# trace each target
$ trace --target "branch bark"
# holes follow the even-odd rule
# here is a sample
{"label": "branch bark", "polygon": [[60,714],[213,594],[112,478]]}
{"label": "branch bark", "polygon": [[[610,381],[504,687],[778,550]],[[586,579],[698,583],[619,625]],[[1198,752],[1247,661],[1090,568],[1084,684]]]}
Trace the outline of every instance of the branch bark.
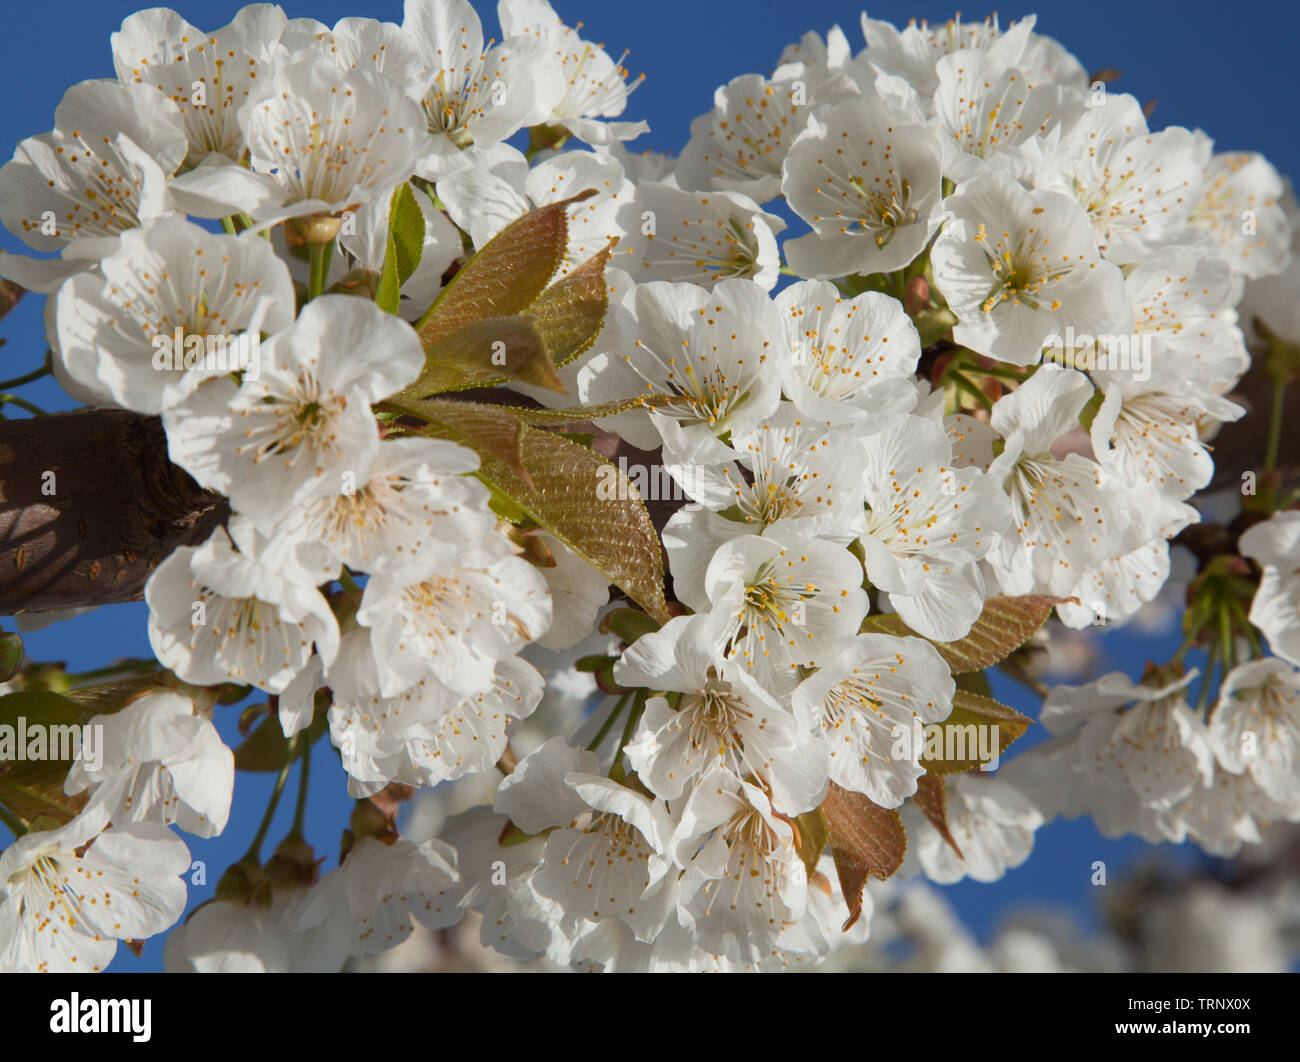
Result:
{"label": "branch bark", "polygon": [[59,610],[139,599],[149,574],[175,547],[201,543],[229,515],[225,499],[199,487],[187,473],[170,463],[160,420],[125,411],[100,409],[0,422],[0,615]]}
{"label": "branch bark", "polygon": [[[99,409],[0,422],[0,615],[61,610],[139,599],[150,572],[176,547],[203,542],[230,515],[226,500],[202,488],[167,459],[166,440],[159,420],[124,411]],[[1267,418],[1267,383],[1257,366],[1232,396],[1252,409],[1241,421],[1226,426],[1215,440],[1216,487],[1240,482],[1241,471],[1261,465]],[[593,447],[610,459],[653,467],[662,461],[657,451],[640,451],[592,422]],[[1285,431],[1279,465],[1290,479],[1300,466],[1300,433]],[[680,500],[653,498],[645,500],[657,531],[681,505]],[[462,396],[522,406],[536,403],[500,388],[488,393],[465,392]],[[1300,388],[1293,388],[1288,402],[1287,424],[1300,417]]]}

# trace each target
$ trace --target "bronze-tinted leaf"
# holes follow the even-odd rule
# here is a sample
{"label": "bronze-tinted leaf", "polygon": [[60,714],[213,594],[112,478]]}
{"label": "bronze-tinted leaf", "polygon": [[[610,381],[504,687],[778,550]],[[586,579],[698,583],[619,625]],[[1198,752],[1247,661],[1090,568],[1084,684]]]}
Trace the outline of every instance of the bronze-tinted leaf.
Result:
{"label": "bronze-tinted leaf", "polygon": [[987,697],[993,696],[987,670],[963,672],[953,675],[956,688]]}
{"label": "bronze-tinted leaf", "polygon": [[6,279],[0,279],[0,319],[8,314],[14,307],[25,292],[24,288]]}
{"label": "bronze-tinted leaf", "polygon": [[488,404],[490,408],[508,408],[523,422],[530,425],[549,427],[575,426],[590,421],[618,414],[636,408],[650,408],[665,404],[671,399],[669,395],[655,394],[632,397],[584,407],[554,408],[494,407]]}
{"label": "bronze-tinted leaf", "polygon": [[917,792],[910,798],[913,802],[960,858],[964,860],[964,855],[952,835],[947,822],[946,803],[946,783],[943,778],[928,773],[919,777]]}
{"label": "bronze-tinted leaf", "polygon": [[189,688],[168,671],[154,671],[147,673],[68,690],[64,695],[67,699],[76,703],[82,712],[81,721],[85,721],[94,715],[112,714],[141,696],[151,693],[170,691],[189,695]]}
{"label": "bronze-tinted leaf", "polygon": [[466,325],[429,348],[425,367],[419,379],[400,394],[398,398],[420,398],[443,392],[514,380],[564,392],[564,388],[549,355],[544,338],[530,315],[489,318]]}
{"label": "bronze-tinted leaf", "polygon": [[[1000,661],[1028,640],[1045,623],[1055,604],[1068,599],[1036,595],[997,596],[986,599],[982,613],[966,636],[953,642],[940,642],[931,640],[954,674],[982,670]],[[865,630],[899,636],[916,635],[895,613],[869,617],[864,624]]]}
{"label": "bronze-tinted leaf", "polygon": [[663,591],[663,573],[660,542],[644,505],[631,482],[618,468],[591,450],[554,434],[525,427],[522,432],[519,455],[532,483],[497,457],[483,453],[479,477],[509,498],[533,520],[601,572],[659,622],[666,622],[669,617]]}
{"label": "bronze-tinted leaf", "polygon": [[[942,742],[941,755],[929,756],[931,730],[927,727],[927,750],[919,760],[930,774],[941,775],[959,773],[980,768],[991,756],[991,748],[987,756],[981,752],[980,727],[995,727],[999,756],[1024,732],[1034,720],[991,698],[959,688],[954,692],[952,712],[934,733]],[[992,742],[982,742],[987,749]]]}
{"label": "bronze-tinted leaf", "polygon": [[0,804],[10,813],[29,825],[43,817],[55,820],[59,826],[71,821],[88,801],[88,793],[69,796],[64,791],[64,783],[72,764],[71,759],[28,761],[11,765],[9,770],[0,776]]}
{"label": "bronze-tinted leaf", "polygon": [[567,206],[597,194],[592,188],[570,198],[532,211],[508,225],[463,266],[416,325],[425,350],[462,327],[482,319],[523,313],[545,288],[561,264],[568,242]]}
{"label": "bronze-tinted leaf", "polygon": [[844,790],[832,782],[821,808],[828,829],[829,843],[845,899],[850,913],[842,928],[845,932],[852,927],[861,915],[863,889],[869,876],[885,880],[897,871],[902,864],[906,850],[906,836],[898,810],[882,808],[861,794]]}
{"label": "bronze-tinted leaf", "polygon": [[614,244],[612,240],[610,245],[545,290],[529,307],[527,311],[536,321],[552,360],[556,366],[564,366],[589,349],[602,330],[608,306],[609,293],[604,271]]}
{"label": "bronze-tinted leaf", "polygon": [[415,433],[445,439],[462,444],[476,451],[482,459],[489,456],[501,462],[531,487],[531,478],[523,464],[520,448],[524,426],[511,408],[434,398],[423,400],[391,399],[381,404],[382,409],[424,421],[424,428],[410,430]]}

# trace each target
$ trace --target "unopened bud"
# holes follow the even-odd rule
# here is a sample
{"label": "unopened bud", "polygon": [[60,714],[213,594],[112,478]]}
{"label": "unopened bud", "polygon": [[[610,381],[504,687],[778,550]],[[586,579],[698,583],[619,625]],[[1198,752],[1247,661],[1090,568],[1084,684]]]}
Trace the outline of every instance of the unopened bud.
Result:
{"label": "unopened bud", "polygon": [[242,863],[235,863],[228,868],[217,883],[214,896],[219,901],[242,905],[250,902],[253,886],[249,871]]}
{"label": "unopened bud", "polygon": [[317,877],[318,862],[310,845],[300,837],[290,835],[281,842],[264,868],[264,878],[276,887],[304,888],[313,884]]}
{"label": "unopened bud", "polygon": [[905,311],[911,316],[916,316],[929,306],[930,294],[929,284],[924,276],[917,276],[908,283],[905,291],[903,303]]}
{"label": "unopened bud", "polygon": [[341,219],[335,216],[322,214],[305,217],[293,218],[285,220],[285,232],[286,242],[290,247],[305,244],[327,244],[338,235],[341,225]]}

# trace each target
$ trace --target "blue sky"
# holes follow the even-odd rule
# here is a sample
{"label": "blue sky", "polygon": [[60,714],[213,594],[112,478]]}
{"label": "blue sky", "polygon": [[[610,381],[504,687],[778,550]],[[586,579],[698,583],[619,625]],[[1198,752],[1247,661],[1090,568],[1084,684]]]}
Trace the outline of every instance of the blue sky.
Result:
{"label": "blue sky", "polygon": [[[1292,128],[1300,81],[1294,51],[1300,36],[1300,5],[1288,2],[1236,4],[1229,18],[1220,3],[1094,1],[1038,5],[1038,29],[1061,40],[1087,68],[1118,67],[1124,77],[1112,88],[1159,101],[1151,124],[1200,126],[1224,149],[1262,149],[1283,173],[1300,171],[1300,143]],[[647,119],[652,132],[629,146],[675,152],[684,146],[691,118],[709,108],[714,88],[737,74],[769,71],[783,47],[807,30],[842,26],[856,50],[862,45],[856,4],[823,0],[776,3],[771,0],[591,0],[555,0],[555,8],[570,23],[584,21],[584,36],[604,43],[615,55],[628,47],[628,70],[647,74],[624,117]],[[11,5],[0,50],[5,106],[0,109],[0,142],[7,153],[18,140],[51,127],[54,109],[67,85],[86,78],[113,76],[109,36],[136,6],[114,0],[62,0],[58,3]],[[1152,850],[1138,840],[1106,841],[1086,822],[1057,822],[1041,831],[1030,861],[995,885],[964,884],[946,890],[969,924],[983,937],[1008,913],[1043,904],[1064,904],[1087,926],[1096,919],[1090,865],[1100,858],[1114,871]],[[149,656],[144,605],[115,605],[25,636],[29,659],[66,661],[70,670],[94,669],[122,656]],[[230,825],[222,839],[189,841],[194,858],[207,862],[208,888],[191,888],[191,904],[205,900],[225,866],[242,854],[260,819],[272,781],[270,775],[240,775]],[[322,742],[313,761],[308,838],[331,867],[351,804],[336,757]],[[0,325],[0,377],[14,377],[39,364],[44,348],[39,299],[30,297]],[[1137,639],[1120,634],[1106,638],[1110,664],[1137,676],[1147,658],[1167,659],[1178,639]],[[400,2],[344,3],[283,3],[290,16],[312,16],[330,24],[349,14],[401,20]],[[891,2],[870,5],[871,16],[902,24],[914,16],[942,22],[952,10]],[[223,25],[240,5],[223,2],[179,7],[183,15],[207,30]],[[161,941],[149,944],[141,960],[121,949],[114,970],[155,970],[161,966]],[[72,405],[49,380],[23,389],[23,395],[51,410]],[[995,692],[1020,709],[1036,715],[1034,699],[1009,682],[995,681]],[[267,851],[289,826],[296,778],[291,778]],[[233,708],[218,719],[227,741],[235,743]],[[493,8],[478,5],[489,34],[498,34]],[[0,247],[22,252],[20,240],[0,231]],[[1034,9],[1001,6],[1003,22]],[[985,12],[966,8],[968,18],[981,19]]]}

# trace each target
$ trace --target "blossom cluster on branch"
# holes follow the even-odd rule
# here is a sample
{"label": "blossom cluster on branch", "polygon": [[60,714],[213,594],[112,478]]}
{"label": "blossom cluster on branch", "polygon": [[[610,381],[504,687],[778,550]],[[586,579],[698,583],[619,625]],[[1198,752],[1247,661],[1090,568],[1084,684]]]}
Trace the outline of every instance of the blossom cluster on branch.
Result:
{"label": "blossom cluster on branch", "polygon": [[[0,773],[0,813],[15,839],[0,857],[0,970],[102,969],[118,947],[168,930],[168,969],[331,970],[478,911],[490,947],[586,969],[726,971],[814,964],[871,933],[870,877],[994,881],[1029,857],[1037,828],[1057,815],[1091,815],[1104,834],[1184,841],[1230,856],[1275,822],[1300,820],[1300,497],[1277,462],[1283,389],[1300,374],[1295,205],[1262,155],[1219,151],[1201,130],[1150,128],[1147,113],[1025,20],[898,27],[863,17],[860,51],[838,27],[785,48],[770,75],[744,74],[720,87],[677,158],[628,150],[646,124],[622,119],[635,79],[540,0],[500,0],[498,42],[465,0],[406,0],[402,24],[350,17],[331,27],[257,3],[210,33],[159,7],[130,16],[111,40],[116,79],[79,82],[0,171],[0,221],[40,257],[0,253],[0,275],[45,295],[52,372],[76,401],[161,417],[170,459],[231,510],[207,542],[171,551],[144,587],[154,662],[95,687],[13,667],[0,718],[74,729],[81,748]],[[1022,677],[1049,615],[1071,629],[1124,624],[1168,582],[1171,541],[1201,520],[1216,430],[1246,413],[1230,396],[1259,346],[1277,393],[1266,467],[1246,472],[1232,534],[1191,584],[1182,651],[1144,674],[1043,691],[1046,742],[999,762],[1033,720],[992,698],[989,668]],[[225,830],[238,770],[279,772],[263,828],[183,923],[192,865],[176,830],[207,838]],[[327,734],[357,799],[338,866],[325,872],[303,837],[309,759]],[[474,775],[493,780],[491,795],[418,845],[400,834],[394,797]],[[291,766],[302,761],[293,829],[266,860],[260,851]],[[239,718],[246,744],[230,750],[212,720],[261,690]],[[627,466],[631,451],[652,454],[663,476]],[[1190,648],[1207,650],[1207,675],[1182,666]],[[646,509],[672,499],[666,524]]]}

